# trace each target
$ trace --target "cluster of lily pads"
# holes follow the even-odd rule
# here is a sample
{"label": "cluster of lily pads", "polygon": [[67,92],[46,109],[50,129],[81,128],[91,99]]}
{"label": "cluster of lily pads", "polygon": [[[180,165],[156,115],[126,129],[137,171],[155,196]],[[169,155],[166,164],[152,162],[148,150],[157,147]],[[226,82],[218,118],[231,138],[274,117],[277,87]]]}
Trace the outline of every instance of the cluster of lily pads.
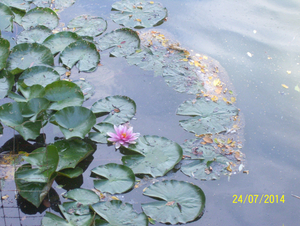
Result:
{"label": "cluster of lily pads", "polygon": [[[95,102],[90,109],[81,105],[93,94],[93,88],[88,82],[80,81],[61,80],[61,75],[70,75],[70,71],[75,65],[80,72],[92,72],[97,69],[100,59],[100,52],[108,49],[112,57],[125,57],[128,63],[146,70],[152,70],[157,75],[163,76],[167,84],[177,91],[196,95],[195,99],[186,101],[177,108],[177,115],[192,116],[179,124],[186,130],[196,134],[196,139],[186,140],[181,146],[167,138],[147,135],[139,137],[134,144],[121,148],[123,165],[111,163],[94,168],[92,172],[98,179],[94,180],[94,187],[102,193],[118,194],[127,192],[134,188],[136,175],[149,175],[153,177],[162,177],[180,162],[182,172],[188,176],[203,180],[217,179],[221,173],[228,174],[242,169],[243,156],[235,139],[234,132],[239,111],[233,104],[234,100],[232,94],[224,88],[218,77],[219,70],[204,56],[193,56],[185,49],[167,39],[160,32],[152,31],[143,33],[133,30],[158,26],[166,20],[167,10],[159,3],[141,0],[123,0],[112,5],[111,19],[124,27],[102,35],[107,30],[107,22],[103,18],[89,15],[81,15],[70,21],[66,28],[61,31],[57,28],[60,21],[55,10],[71,6],[76,0],[64,0],[46,1],[0,0],[0,27],[2,31],[13,31],[14,22],[25,28],[17,37],[15,46],[10,49],[10,41],[0,37],[0,99],[7,97],[14,101],[0,106],[0,133],[3,133],[3,125],[13,128],[26,140],[34,140],[40,135],[42,128],[49,123],[59,127],[65,139],[48,144],[22,156],[27,163],[18,168],[15,174],[15,182],[20,195],[37,207],[41,205],[56,178],[60,176],[75,178],[84,173],[79,163],[96,151],[91,142],[109,144],[107,133],[115,132],[114,127],[129,122],[136,114],[136,103],[127,96],[109,96]],[[58,206],[65,219],[47,212],[42,221],[42,225],[148,225],[148,221],[153,219],[163,223],[185,223],[195,220],[203,211],[205,203],[205,195],[198,186],[182,181],[166,180],[149,185],[142,194],[160,200],[142,204],[143,213],[138,214],[133,210],[132,205],[119,200],[103,201],[94,191],[80,188],[68,191],[63,197],[74,200]],[[103,121],[97,124],[97,118],[104,117]],[[55,65],[55,58],[59,60],[59,65]]]}

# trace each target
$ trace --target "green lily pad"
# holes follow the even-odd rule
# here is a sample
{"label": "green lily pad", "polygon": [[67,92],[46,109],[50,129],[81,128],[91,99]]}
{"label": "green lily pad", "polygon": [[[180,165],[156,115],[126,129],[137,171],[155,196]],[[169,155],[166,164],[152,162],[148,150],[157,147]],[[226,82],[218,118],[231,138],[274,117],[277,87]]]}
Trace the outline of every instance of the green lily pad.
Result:
{"label": "green lily pad", "polygon": [[5,70],[1,70],[0,73],[0,99],[4,98],[12,88],[14,84],[14,76],[12,74]]}
{"label": "green lily pad", "polygon": [[[23,97],[17,94],[13,96],[12,97],[10,92],[8,96],[18,102],[26,102],[34,98],[39,98],[44,97],[45,93],[44,87],[40,85],[33,85],[29,87],[23,84],[22,83],[19,87],[19,89],[21,92],[23,96]],[[24,100],[23,98],[24,96]]]}
{"label": "green lily pad", "polygon": [[93,141],[97,142],[98,143],[107,143],[107,139],[110,137],[107,134],[107,132],[110,132],[115,133],[114,126],[113,124],[104,122],[102,122],[95,125],[94,125],[93,129],[94,129],[98,132],[90,132],[89,134],[89,138]]}
{"label": "green lily pad", "polygon": [[94,86],[93,86],[88,82],[81,80],[74,80],[76,81],[71,81],[74,83],[79,86],[84,96],[84,101],[88,100],[93,94],[94,94],[95,90]]}
{"label": "green lily pad", "polygon": [[112,4],[112,9],[118,12],[111,14],[111,18],[114,22],[125,26],[129,28],[147,28],[159,25],[164,22],[164,20],[167,16],[167,9],[163,7],[160,3],[151,2],[143,0],[123,0]]}
{"label": "green lily pad", "polygon": [[53,115],[50,120],[52,124],[58,125],[60,129],[66,138],[67,139],[71,138],[72,137],[79,137],[83,139],[84,137],[91,129],[96,123],[96,118],[92,111],[86,108],[78,106],[73,106],[75,107],[66,107],[61,110],[60,110]]}
{"label": "green lily pad", "polygon": [[70,21],[67,26],[69,29],[73,29],[74,32],[81,36],[86,36],[93,37],[101,35],[107,28],[107,23],[103,18],[89,15],[80,15],[82,16],[78,16]]}
{"label": "green lily pad", "polygon": [[30,118],[29,120],[33,122],[35,122],[40,114],[41,112],[46,111],[50,103],[47,99],[43,98],[34,98],[30,100],[24,105],[24,106],[22,110],[22,116],[26,118]]}
{"label": "green lily pad", "polygon": [[23,72],[26,69],[33,66],[42,65],[48,65],[53,66],[54,64],[54,59],[52,54],[50,50],[46,47],[40,44],[36,43],[23,43],[17,45],[12,48],[11,53],[8,58],[7,61],[7,70],[11,71],[13,75]]}
{"label": "green lily pad", "polygon": [[[39,206],[47,194],[50,189],[56,175],[55,171],[58,163],[58,155],[56,147],[50,145],[46,147],[39,148],[34,151],[28,156],[23,156],[24,160],[30,163],[30,164],[21,165],[15,173],[15,179],[16,185],[20,195],[27,200],[37,207]],[[33,165],[36,168],[32,168]]]}
{"label": "green lily pad", "polygon": [[0,134],[3,134],[3,126],[0,122]]}
{"label": "green lily pad", "polygon": [[162,62],[166,61],[164,59],[165,50],[157,50],[153,51],[151,48],[147,48],[145,47],[139,51],[137,51],[133,54],[125,57],[129,65],[136,65],[144,70],[152,71],[153,70],[156,76],[157,75],[162,75],[164,63]]}
{"label": "green lily pad", "polygon": [[58,73],[52,68],[44,66],[35,66],[25,70],[21,75],[18,80],[18,84],[21,85],[23,82],[25,86],[27,86],[40,85],[44,87],[48,86],[47,85],[52,83],[52,82],[60,80],[60,77]]}
{"label": "green lily pad", "polygon": [[99,40],[98,47],[101,51],[111,48],[113,48],[110,53],[112,55],[116,57],[120,57],[127,56],[135,52],[140,46],[140,41],[139,37],[136,32],[130,29],[126,28],[121,28],[123,29],[118,29],[106,34]]}
{"label": "green lily pad", "polygon": [[22,19],[23,17],[26,13],[24,10],[12,7],[11,9],[14,14],[14,18],[13,21],[17,23],[17,24],[21,26],[22,24]]}
{"label": "green lily pad", "polygon": [[98,65],[100,59],[100,55],[97,50],[95,44],[92,43],[84,40],[80,40],[82,41],[77,41],[72,43],[66,47],[60,55],[60,60],[63,64],[69,68],[72,68],[75,64],[79,71],[90,72],[95,71]]}
{"label": "green lily pad", "polygon": [[138,139],[136,145],[129,145],[129,149],[138,153],[134,155],[123,156],[122,159],[123,164],[131,168],[135,174],[148,174],[154,177],[163,176],[175,166],[182,158],[183,153],[181,147],[176,143],[163,137],[153,136],[143,136]]}
{"label": "green lily pad", "polygon": [[43,26],[47,27],[52,30],[58,25],[59,21],[59,19],[57,15],[52,9],[48,8],[45,8],[37,7],[30,10],[23,16],[22,21],[22,26],[23,26],[25,30],[27,30],[31,27],[35,27],[39,25],[43,25]]}
{"label": "green lily pad", "polygon": [[136,112],[136,106],[135,102],[131,99],[129,97],[116,95],[117,96],[110,96],[99,100],[93,104],[91,109],[95,114],[104,115],[108,114],[108,116],[102,121],[110,123],[114,125],[119,125],[124,123],[132,119],[134,116]]}
{"label": "green lily pad", "polygon": [[43,96],[52,102],[55,102],[50,105],[50,109],[55,110],[60,110],[66,107],[73,106],[80,106],[83,102],[84,98],[82,93],[79,87],[75,84],[71,82],[60,80],[47,85],[45,88],[45,96]]}
{"label": "green lily pad", "polygon": [[32,3],[35,5],[39,7],[50,7],[51,1],[52,0],[32,0]]}
{"label": "green lily pad", "polygon": [[149,186],[149,187],[145,189],[143,194],[159,200],[151,203],[146,203],[142,204],[142,208],[146,215],[151,218],[162,223],[168,223],[172,224],[183,223],[191,222],[201,215],[204,209],[205,203],[205,195],[201,189],[197,186],[187,182],[181,181],[172,180],[166,181],[158,182]]}
{"label": "green lily pad", "polygon": [[52,34],[52,31],[48,28],[44,26],[39,26],[31,28],[29,30],[25,30],[20,33],[17,37],[17,44],[24,43],[37,43],[42,44],[45,39],[50,35]]}
{"label": "green lily pad", "polygon": [[55,34],[53,34],[48,37],[44,40],[43,45],[44,45],[50,49],[53,55],[54,55],[64,50],[67,46],[76,41],[81,40],[81,37],[79,36],[75,33],[68,31],[62,31]]}
{"label": "green lily pad", "polygon": [[88,226],[92,225],[94,216],[92,214],[82,215],[78,216],[74,214],[68,214],[62,206],[59,206],[61,211],[63,214],[67,219],[67,220],[64,219],[54,214],[47,212],[42,220],[42,225],[45,226],[55,226],[75,226],[88,225]]}
{"label": "green lily pad", "polygon": [[9,55],[10,49],[10,44],[8,40],[1,38],[0,39],[0,70],[4,69],[6,66],[6,62]]}
{"label": "green lily pad", "polygon": [[13,30],[13,21],[14,15],[11,9],[6,5],[2,3],[0,3],[0,22],[1,20],[0,26],[0,30],[11,31]]}
{"label": "green lily pad", "polygon": [[190,94],[194,94],[201,93],[202,90],[205,90],[203,86],[204,85],[203,81],[201,81],[195,71],[187,70],[187,69],[183,67],[178,67],[174,68],[170,67],[166,67],[163,71],[163,76],[167,85],[173,88],[178,92]]}
{"label": "green lily pad", "polygon": [[83,205],[89,205],[94,204],[100,201],[100,199],[98,195],[94,192],[90,190],[86,189],[78,188],[69,191],[63,195],[64,198],[71,199],[80,203]]}
{"label": "green lily pad", "polygon": [[200,99],[190,101],[186,101],[180,105],[177,111],[177,115],[184,115],[195,116],[187,120],[181,120],[180,125],[186,130],[190,132],[198,134],[198,135],[203,134],[214,134],[219,133],[225,131],[231,127],[233,120],[232,116],[237,116],[239,111],[235,106],[226,104],[225,102],[220,102],[216,103],[212,101],[207,101],[202,98]]}
{"label": "green lily pad", "polygon": [[122,201],[118,200],[113,200],[109,202],[99,202],[93,205],[92,204],[92,208],[95,212],[109,223],[109,225],[114,225],[123,226],[127,225],[134,226],[143,226],[143,225],[147,226],[148,224],[148,220],[145,214],[143,213],[137,214],[133,209],[132,205],[127,203],[122,203]]}
{"label": "green lily pad", "polygon": [[40,130],[42,127],[42,122],[37,120],[38,121],[33,122],[31,121],[27,118],[23,117],[22,112],[22,110],[26,103],[22,103],[14,102],[12,103],[7,103],[0,106],[0,120],[3,124],[12,128],[19,132],[20,135],[26,140],[30,139],[34,139],[39,136],[40,132]]}
{"label": "green lily pad", "polygon": [[110,163],[105,165],[96,167],[91,171],[102,178],[99,180],[94,180],[94,187],[98,190],[102,192],[107,192],[111,194],[122,193],[127,191],[133,187],[135,183],[135,176],[133,172],[130,168],[126,166],[113,163]]}
{"label": "green lily pad", "polygon": [[0,0],[0,2],[10,7],[16,8],[21,10],[25,11],[31,8],[30,7],[31,2],[26,0]]}
{"label": "green lily pad", "polygon": [[45,226],[51,226],[55,225],[64,226],[74,226],[73,224],[69,223],[64,219],[52,213],[48,212],[46,212],[46,213],[42,220],[42,225]]}
{"label": "green lily pad", "polygon": [[55,142],[53,145],[57,147],[58,152],[59,156],[59,162],[57,167],[57,171],[70,168],[75,168],[79,162],[80,162],[89,156],[94,150],[91,145],[81,140],[75,139],[73,140],[63,140]]}
{"label": "green lily pad", "polygon": [[67,8],[73,5],[76,1],[77,0],[55,0],[54,2],[56,10],[57,9],[62,9]]}
{"label": "green lily pad", "polygon": [[58,175],[64,176],[70,178],[75,178],[81,175],[82,175],[83,171],[83,169],[79,167],[77,167],[73,169],[70,168],[62,170],[58,172]]}

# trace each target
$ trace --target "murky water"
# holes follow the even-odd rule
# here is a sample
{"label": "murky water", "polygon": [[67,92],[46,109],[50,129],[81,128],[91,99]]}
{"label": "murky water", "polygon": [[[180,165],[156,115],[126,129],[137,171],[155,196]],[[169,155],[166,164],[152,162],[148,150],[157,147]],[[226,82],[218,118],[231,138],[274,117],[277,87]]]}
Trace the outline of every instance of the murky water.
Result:
{"label": "murky water", "polygon": [[[233,175],[229,180],[224,176],[218,181],[197,181],[187,177],[179,172],[169,177],[192,182],[201,187],[206,195],[206,206],[203,218],[187,225],[297,225],[300,219],[299,200],[291,194],[300,196],[300,160],[299,155],[300,137],[300,93],[293,89],[300,81],[300,2],[295,0],[282,1],[278,0],[245,1],[231,0],[184,0],[162,0],[160,1],[168,10],[169,16],[167,21],[158,28],[169,33],[184,47],[197,53],[203,53],[219,61],[226,70],[238,96],[236,105],[245,116],[245,142],[242,150],[247,156],[246,168],[250,173]],[[193,99],[192,95],[181,94],[168,87],[162,77],[153,77],[153,72],[144,71],[134,66],[129,66],[123,58],[110,58],[107,51],[101,54],[101,66],[93,73],[83,73],[77,74],[74,68],[71,79],[81,77],[96,85],[96,94],[83,105],[89,107],[97,100],[109,95],[127,95],[137,103],[136,120],[131,120],[134,130],[144,135],[154,135],[163,136],[181,144],[183,140],[193,138],[193,134],[184,131],[177,123],[182,118],[174,114],[177,108],[184,100]],[[108,21],[108,31],[119,27],[108,19],[112,1],[78,0],[76,4],[60,13],[61,20],[66,23],[77,15],[86,14],[101,16]],[[82,178],[82,188],[93,188],[92,178],[89,177],[91,169],[108,161],[119,163],[122,155],[106,145],[99,145],[97,152],[93,155],[94,159],[85,172]],[[44,212],[31,215],[26,215],[16,208],[7,208],[0,215],[22,217],[21,222],[16,218],[6,218],[0,225],[39,225]],[[264,195],[285,196],[285,202],[273,203],[233,203],[234,195],[259,195],[259,199]],[[133,204],[137,211],[141,211],[140,203],[151,200],[141,195],[146,184],[119,198]],[[46,127],[47,137],[46,142],[53,142],[54,136],[61,136],[58,128]],[[11,198],[2,202],[7,206],[15,207],[14,191],[7,191]],[[5,129],[5,134],[1,139],[1,145],[14,136],[11,130]],[[58,188],[55,182],[53,186],[59,195],[66,190]],[[287,85],[288,89],[284,88],[282,84]]]}

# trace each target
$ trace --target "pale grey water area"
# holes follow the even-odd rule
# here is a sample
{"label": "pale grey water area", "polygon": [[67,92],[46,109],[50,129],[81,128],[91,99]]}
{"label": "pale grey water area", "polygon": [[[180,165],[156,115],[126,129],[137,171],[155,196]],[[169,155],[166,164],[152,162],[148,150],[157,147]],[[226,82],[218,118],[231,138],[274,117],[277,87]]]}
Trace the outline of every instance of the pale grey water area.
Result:
{"label": "pale grey water area", "polygon": [[[300,93],[293,89],[300,81],[300,1],[294,0],[254,0],[250,1],[228,0],[184,0],[159,0],[168,10],[168,20],[157,28],[167,32],[186,49],[209,56],[220,62],[227,72],[237,97],[236,106],[241,109],[245,121],[243,151],[247,156],[245,169],[249,170],[249,174],[239,173],[228,178],[224,176],[215,181],[199,181],[188,177],[178,171],[175,175],[166,176],[174,179],[192,182],[202,188],[206,196],[206,208],[200,220],[186,224],[191,226],[206,225],[229,225],[233,226],[270,225],[300,225],[300,200],[291,194],[300,196],[300,109]],[[129,66],[124,58],[110,58],[107,51],[101,54],[101,66],[93,73],[81,73],[76,75],[76,68],[72,70],[74,78],[81,77],[94,84],[96,89],[95,95],[83,105],[88,107],[101,98],[111,95],[127,95],[137,103],[136,119],[130,121],[135,131],[145,135],[154,135],[163,136],[180,144],[186,139],[192,139],[194,135],[185,131],[179,126],[178,121],[183,118],[175,115],[177,107],[184,101],[194,98],[194,96],[178,93],[166,85],[162,77],[154,77],[152,71],[144,71],[135,66]],[[62,21],[66,23],[78,15],[85,14],[100,16],[108,20],[108,31],[119,27],[108,18],[113,0],[78,0],[74,5],[59,14]],[[107,163],[108,159],[112,162],[121,163],[121,154],[110,147],[100,144],[94,156],[94,160],[84,174],[82,188],[94,188],[89,170],[96,166]],[[257,195],[285,196],[285,203],[233,203],[233,195]],[[141,203],[152,200],[141,194],[146,185],[118,197],[126,202],[132,203],[137,212],[141,212]],[[39,225],[32,220],[24,220],[24,225]],[[50,128],[55,136],[61,136],[58,128]],[[52,142],[54,137],[47,137],[47,142]],[[12,133],[2,137],[11,138]],[[57,189],[59,195],[64,189]],[[289,87],[284,88],[282,84]]]}

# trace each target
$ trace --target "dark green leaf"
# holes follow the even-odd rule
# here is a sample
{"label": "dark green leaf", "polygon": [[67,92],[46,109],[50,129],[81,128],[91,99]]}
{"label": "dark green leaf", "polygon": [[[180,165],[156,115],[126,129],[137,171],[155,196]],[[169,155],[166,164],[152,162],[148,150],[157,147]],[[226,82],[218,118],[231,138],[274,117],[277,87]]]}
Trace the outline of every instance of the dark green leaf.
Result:
{"label": "dark green leaf", "polygon": [[43,98],[34,98],[30,100],[24,105],[24,106],[22,110],[22,116],[26,118],[30,118],[29,120],[33,122],[35,122],[37,119],[40,113],[46,110],[50,104],[50,103],[47,99]]}
{"label": "dark green leaf", "polygon": [[31,5],[30,1],[24,0],[0,0],[0,2],[8,6],[19,9],[24,11],[29,9],[30,7],[30,3]]}
{"label": "dark green leaf", "polygon": [[79,137],[83,139],[84,137],[91,129],[96,123],[96,118],[92,111],[86,108],[78,106],[74,106],[76,107],[66,107],[61,110],[60,110],[54,114],[51,118],[51,122],[59,126],[60,129],[66,138],[67,139],[71,138],[72,137]]}
{"label": "dark green leaf", "polygon": [[6,62],[9,55],[10,49],[10,44],[8,40],[1,38],[0,39],[0,70],[4,69],[6,66]]}
{"label": "dark green leaf", "polygon": [[60,60],[63,64],[69,68],[72,68],[75,64],[79,71],[90,72],[95,71],[98,65],[100,59],[100,55],[97,50],[95,44],[92,43],[84,40],[80,40],[82,41],[77,41],[72,43],[66,47],[60,55]]}
{"label": "dark green leaf", "polygon": [[142,204],[142,207],[145,214],[153,219],[162,223],[168,223],[173,224],[190,222],[196,219],[203,212],[205,204],[205,196],[202,190],[197,186],[187,182],[181,181],[172,180],[168,181],[164,181],[153,184],[144,190],[144,195],[152,197],[160,200],[149,203]]}
{"label": "dark green leaf", "polygon": [[42,226],[55,226],[53,225],[58,226],[75,226],[69,223],[64,219],[52,213],[48,212],[46,212],[46,213],[42,220]]}
{"label": "dark green leaf", "polygon": [[52,34],[52,31],[48,28],[44,26],[38,26],[34,27],[29,29],[30,30],[25,30],[20,33],[17,37],[17,44],[24,43],[37,43],[42,44],[45,39],[50,35]]}
{"label": "dark green leaf", "polygon": [[71,169],[70,168],[62,170],[58,172],[58,175],[64,176],[70,178],[75,178],[81,175],[82,175],[83,171],[83,169],[79,167],[75,167],[77,168]]}
{"label": "dark green leaf", "polygon": [[5,70],[1,70],[0,73],[0,99],[4,98],[12,88],[12,87],[14,84],[14,76],[12,74]]}
{"label": "dark green leaf", "polygon": [[96,167],[97,168],[92,169],[92,172],[99,176],[104,178],[98,180],[94,180],[94,187],[98,190],[102,192],[107,192],[113,194],[126,192],[127,191],[133,187],[135,183],[135,176],[133,172],[130,168],[123,165],[121,165],[113,163],[110,163],[105,165]]}

